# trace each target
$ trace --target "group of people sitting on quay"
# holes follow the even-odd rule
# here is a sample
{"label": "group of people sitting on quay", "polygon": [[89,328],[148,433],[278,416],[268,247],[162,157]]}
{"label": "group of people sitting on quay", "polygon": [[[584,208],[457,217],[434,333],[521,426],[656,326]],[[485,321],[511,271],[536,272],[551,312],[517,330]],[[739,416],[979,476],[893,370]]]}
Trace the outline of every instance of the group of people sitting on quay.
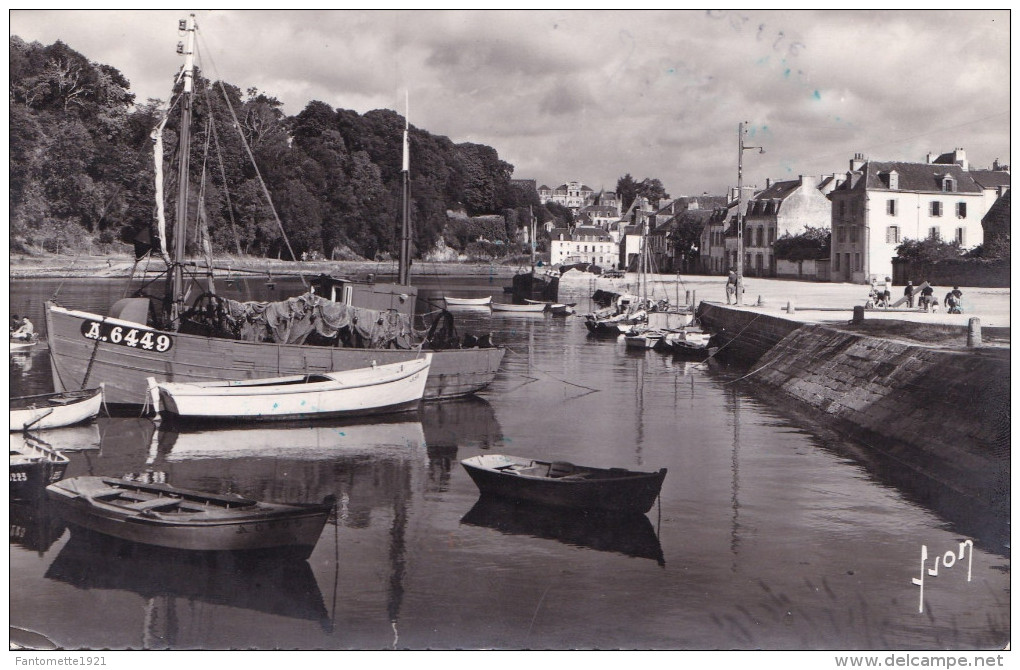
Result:
{"label": "group of people sitting on quay", "polygon": [[[918,307],[926,312],[937,312],[942,307],[950,314],[963,314],[962,292],[958,286],[954,286],[946,295],[941,303],[935,296],[935,288],[926,282],[921,285],[920,290],[913,285],[912,281],[908,281],[904,289],[904,300],[909,309],[915,309],[915,295],[918,299]],[[883,286],[878,286],[877,278],[873,278],[865,309],[887,309],[893,306],[891,288],[891,277],[886,277]]]}

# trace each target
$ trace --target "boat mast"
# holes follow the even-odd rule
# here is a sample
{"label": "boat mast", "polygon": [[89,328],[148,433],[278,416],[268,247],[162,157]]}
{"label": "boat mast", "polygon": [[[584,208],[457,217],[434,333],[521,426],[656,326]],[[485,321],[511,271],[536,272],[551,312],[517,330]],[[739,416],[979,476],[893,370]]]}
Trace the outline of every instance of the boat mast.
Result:
{"label": "boat mast", "polygon": [[402,223],[399,250],[398,285],[409,285],[411,247],[410,240],[410,197],[409,156],[409,105],[406,98],[405,103],[405,129],[403,135],[403,152],[402,175],[403,180],[402,195]]}
{"label": "boat mast", "polygon": [[192,112],[195,33],[195,15],[191,14],[187,19],[179,21],[179,29],[186,32],[186,43],[178,43],[178,52],[186,56],[183,71],[183,91],[181,100],[182,114],[179,135],[179,167],[177,211],[174,232],[174,254],[172,259],[171,286],[172,301],[170,311],[171,328],[176,328],[178,319],[184,310],[184,286],[185,282],[183,264],[186,249],[187,211],[188,202],[190,129]]}
{"label": "boat mast", "polygon": [[535,257],[536,251],[536,226],[532,206],[529,206],[529,217],[530,227],[529,231],[530,241],[530,250],[532,275],[534,275],[536,261]]}

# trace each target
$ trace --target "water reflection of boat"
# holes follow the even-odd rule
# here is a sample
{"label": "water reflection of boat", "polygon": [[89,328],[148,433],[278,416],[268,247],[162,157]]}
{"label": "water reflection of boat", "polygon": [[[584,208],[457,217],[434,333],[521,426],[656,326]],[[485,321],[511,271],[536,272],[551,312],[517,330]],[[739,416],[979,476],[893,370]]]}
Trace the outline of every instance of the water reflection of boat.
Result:
{"label": "water reflection of boat", "polygon": [[565,544],[655,560],[661,565],[665,563],[661,545],[650,520],[645,514],[617,515],[608,516],[526,503],[518,503],[483,496],[461,520],[462,524],[491,528],[508,535],[522,535],[555,540]]}
{"label": "water reflection of boat", "polygon": [[[45,577],[86,590],[95,589],[133,592],[147,599],[178,599],[270,614],[295,619],[319,622],[326,629],[331,622],[319,587],[308,561],[284,557],[262,557],[257,561],[226,552],[205,554],[147,547],[75,529],[46,572]],[[202,630],[212,622],[190,622],[182,618],[191,615],[217,616],[199,607],[176,608],[176,617],[165,619],[178,627]]]}
{"label": "water reflection of boat", "polygon": [[258,426],[233,427],[228,429],[203,428],[164,424],[157,432],[157,461],[178,461],[213,458],[258,458],[281,457],[303,460],[323,459],[340,455],[371,454],[383,456],[419,448],[426,443],[421,422],[408,420],[406,415],[403,420],[317,423],[287,422],[276,423],[272,427]]}
{"label": "water reflection of boat", "polygon": [[419,412],[419,416],[424,432],[425,440],[430,451],[451,447],[455,454],[458,447],[483,449],[502,444],[503,436],[500,424],[490,403],[483,398],[473,396],[437,403],[423,404]]}
{"label": "water reflection of boat", "polygon": [[159,472],[175,485],[225,493],[236,493],[258,499],[302,501],[318,501],[330,493],[342,500],[347,496],[352,508],[369,509],[388,495],[394,473],[406,469],[425,455],[425,441],[421,422],[405,420],[376,423],[318,423],[311,425],[297,423],[275,424],[271,427],[239,427],[226,430],[195,430],[164,425],[156,432],[152,444],[147,469]]}
{"label": "water reflection of boat", "polygon": [[42,555],[59,539],[66,529],[66,525],[59,514],[54,513],[44,496],[40,496],[38,500],[31,503],[12,501],[9,506],[10,520],[10,542]]}
{"label": "water reflection of boat", "polygon": [[43,444],[48,447],[63,452],[74,452],[100,449],[101,438],[99,426],[95,423],[49,430],[44,433],[24,432],[11,432],[10,437],[12,447],[30,441]]}

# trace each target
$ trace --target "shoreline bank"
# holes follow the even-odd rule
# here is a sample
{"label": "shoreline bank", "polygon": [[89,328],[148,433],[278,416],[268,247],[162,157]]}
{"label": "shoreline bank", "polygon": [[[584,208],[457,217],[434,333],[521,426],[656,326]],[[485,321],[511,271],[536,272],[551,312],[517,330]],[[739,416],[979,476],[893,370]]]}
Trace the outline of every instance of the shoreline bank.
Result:
{"label": "shoreline bank", "polygon": [[[167,266],[160,260],[144,260],[136,264],[131,256],[122,254],[95,256],[39,256],[10,255],[8,270],[10,279],[53,278],[102,278],[125,279],[133,273],[138,277],[151,277],[164,273]],[[396,263],[392,261],[289,261],[225,256],[214,259],[214,278],[247,276],[256,277],[331,274],[337,276],[363,277],[368,274],[385,276],[398,274]],[[518,266],[475,262],[429,262],[419,261],[412,266],[412,273],[451,276],[487,276],[512,277],[518,270]],[[199,269],[205,267],[200,261]]]}

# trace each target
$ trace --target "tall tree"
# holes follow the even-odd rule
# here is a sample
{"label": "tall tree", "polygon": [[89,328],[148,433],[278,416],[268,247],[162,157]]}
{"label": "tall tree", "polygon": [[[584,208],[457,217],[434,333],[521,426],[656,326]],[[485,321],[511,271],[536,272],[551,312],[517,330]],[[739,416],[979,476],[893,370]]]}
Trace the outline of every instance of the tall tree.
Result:
{"label": "tall tree", "polygon": [[628,172],[627,174],[617,180],[616,191],[619,198],[620,198],[622,207],[624,211],[628,210],[638,195],[638,184]]}

